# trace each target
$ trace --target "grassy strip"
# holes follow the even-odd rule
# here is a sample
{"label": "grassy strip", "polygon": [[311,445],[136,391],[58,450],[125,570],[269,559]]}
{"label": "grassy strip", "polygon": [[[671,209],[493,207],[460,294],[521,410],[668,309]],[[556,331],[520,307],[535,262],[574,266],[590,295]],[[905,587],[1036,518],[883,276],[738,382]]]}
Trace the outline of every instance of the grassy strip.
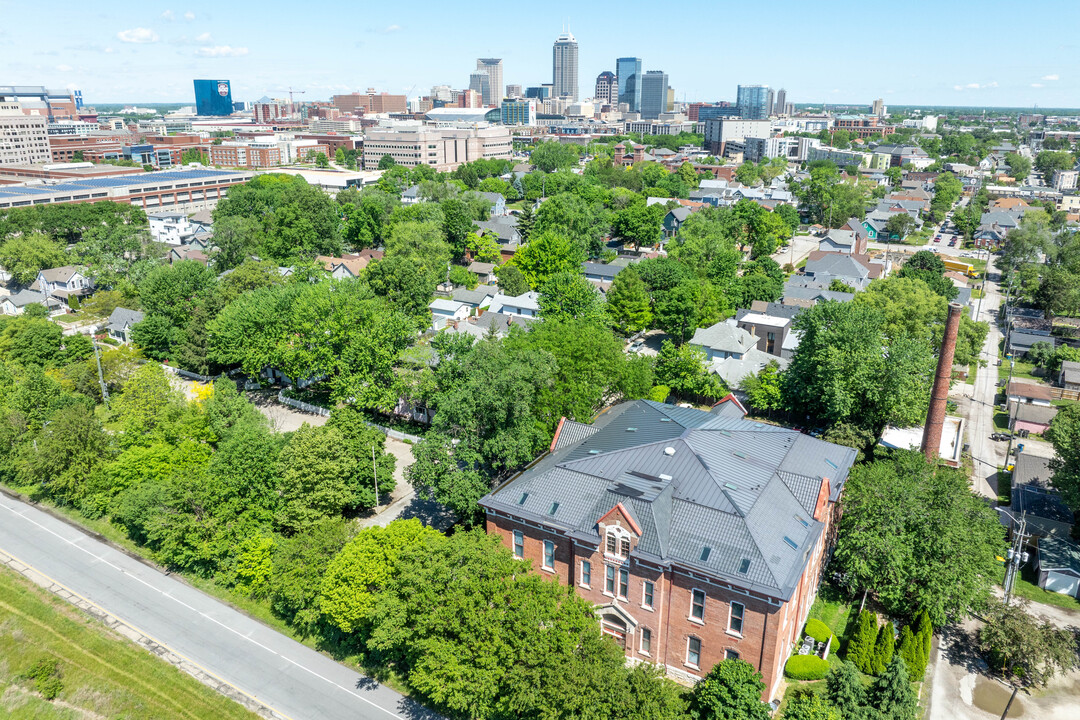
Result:
{"label": "grassy strip", "polygon": [[1014,595],[1027,599],[1033,602],[1051,605],[1080,613],[1080,600],[1064,594],[1046,591],[1038,587],[1036,573],[1034,569],[1034,558],[1021,568],[1020,576],[1016,578],[1013,591]]}
{"label": "grassy strip", "polygon": [[965,382],[970,385],[974,385],[975,383],[978,371],[978,364],[974,363],[969,366],[969,371]]}
{"label": "grassy strip", "polygon": [[[253,718],[258,717],[169,664],[134,645],[7,568],[0,568],[0,694],[0,715],[12,718],[133,717],[165,717],[193,720],[210,719]],[[34,663],[46,657],[58,660],[63,688],[54,702],[45,701],[21,675]]]}

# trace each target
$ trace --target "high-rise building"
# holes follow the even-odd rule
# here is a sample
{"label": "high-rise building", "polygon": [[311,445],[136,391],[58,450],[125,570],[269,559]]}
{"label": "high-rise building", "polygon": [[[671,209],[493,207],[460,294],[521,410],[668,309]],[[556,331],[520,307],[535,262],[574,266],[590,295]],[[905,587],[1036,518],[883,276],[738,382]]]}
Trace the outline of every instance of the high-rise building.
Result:
{"label": "high-rise building", "polygon": [[536,99],[512,98],[505,98],[501,104],[501,122],[505,125],[535,125],[537,112],[537,103]]}
{"label": "high-rise building", "polygon": [[642,72],[642,59],[634,57],[617,58],[616,65],[616,71],[618,86],[618,102],[627,104],[629,111],[634,112],[640,111]]}
{"label": "high-rise building", "polygon": [[774,113],[778,115],[787,114],[787,106],[786,89],[782,88],[776,92],[774,107],[773,109]]}
{"label": "high-rise building", "polygon": [[567,30],[559,36],[553,46],[553,85],[552,96],[557,97],[568,97],[573,100],[578,100],[578,59],[579,49],[576,38]]}
{"label": "high-rise building", "polygon": [[478,71],[470,74],[469,90],[476,92],[479,96],[482,105],[489,105],[488,99],[492,96],[492,91],[489,73]]}
{"label": "high-rise building", "polygon": [[194,83],[196,114],[200,116],[230,116],[233,110],[230,81],[223,80],[195,79]]}
{"label": "high-rise building", "polygon": [[773,89],[769,89],[767,99],[767,117],[774,115],[774,105],[775,97]]}
{"label": "high-rise building", "polygon": [[453,91],[451,87],[447,85],[434,85],[430,91],[430,96],[433,101],[439,101],[449,103],[454,101]]}
{"label": "high-rise building", "polygon": [[405,95],[397,95],[385,93],[376,93],[375,88],[368,88],[366,93],[354,93],[332,96],[332,105],[344,112],[355,115],[359,110],[361,114],[372,113],[402,113],[407,112],[407,99]]}
{"label": "high-rise building", "polygon": [[767,85],[739,85],[737,89],[737,98],[736,103],[739,109],[740,116],[744,119],[752,120],[769,118],[770,104],[769,100],[770,90]]}
{"label": "high-rise building", "polygon": [[506,97],[513,98],[520,98],[524,97],[522,87],[520,84],[507,84],[505,87],[505,91]]}
{"label": "high-rise building", "polygon": [[667,105],[668,76],[664,71],[652,70],[643,74],[641,85],[641,94],[640,109],[641,119],[646,120],[657,119],[661,113],[666,111]]}
{"label": "high-rise building", "polygon": [[502,59],[494,58],[478,58],[475,71],[487,73],[489,79],[487,92],[483,94],[483,101],[484,105],[498,106],[504,96],[503,72]]}
{"label": "high-rise building", "polygon": [[872,114],[882,119],[886,114],[887,110],[883,99],[880,98],[873,101],[871,109]]}
{"label": "high-rise building", "polygon": [[604,71],[598,75],[594,93],[594,99],[600,104],[604,104],[614,106],[618,104],[618,82],[615,74],[610,71]]}
{"label": "high-rise building", "polygon": [[0,165],[20,165],[50,162],[52,158],[47,127],[48,121],[46,116],[25,114],[19,102],[0,102]]}

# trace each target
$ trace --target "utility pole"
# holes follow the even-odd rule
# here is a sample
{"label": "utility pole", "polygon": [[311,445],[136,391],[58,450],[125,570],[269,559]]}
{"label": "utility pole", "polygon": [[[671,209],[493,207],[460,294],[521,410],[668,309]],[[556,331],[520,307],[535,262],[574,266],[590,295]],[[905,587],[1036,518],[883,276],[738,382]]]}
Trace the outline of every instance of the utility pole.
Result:
{"label": "utility pole", "polygon": [[1008,552],[1007,569],[1004,586],[1004,602],[1008,607],[1015,582],[1015,578],[1020,566],[1028,560],[1028,553],[1023,549],[1025,540],[1031,535],[1026,533],[1026,513],[1021,513],[1019,529],[1014,531],[1013,545]]}
{"label": "utility pole", "polygon": [[109,395],[106,384],[103,379],[103,374],[98,346],[97,347],[96,338],[91,334],[92,345],[94,352],[100,386],[103,402],[107,409],[109,408]]}
{"label": "utility pole", "polygon": [[375,512],[377,513],[379,505],[377,478],[377,470],[375,454],[375,446],[372,444],[372,454],[373,472],[375,496]]}

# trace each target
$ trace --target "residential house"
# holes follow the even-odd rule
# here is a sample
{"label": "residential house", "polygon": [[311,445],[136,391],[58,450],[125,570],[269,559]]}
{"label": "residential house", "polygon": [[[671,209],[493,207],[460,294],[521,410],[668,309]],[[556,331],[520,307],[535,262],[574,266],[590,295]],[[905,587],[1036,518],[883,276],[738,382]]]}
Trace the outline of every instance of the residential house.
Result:
{"label": "residential house", "polygon": [[421,201],[420,188],[418,184],[416,184],[409,187],[402,192],[400,200],[402,204],[407,205],[415,204]]}
{"label": "residential house", "polygon": [[505,295],[500,292],[493,297],[489,307],[489,311],[509,315],[528,317],[537,317],[539,313],[539,294],[535,291],[529,291],[518,296],[511,296]]}
{"label": "residential house", "polygon": [[463,287],[459,287],[454,290],[452,294],[451,299],[456,302],[463,303],[469,306],[471,310],[488,307],[494,297],[498,292],[497,287],[486,285],[481,285],[472,290]]}
{"label": "residential house", "polygon": [[839,291],[832,291],[828,289],[831,285],[831,281],[817,281],[806,276],[794,275],[784,284],[782,299],[783,304],[800,305],[806,307],[810,307],[821,301],[848,302],[854,298],[854,293]]}
{"label": "residential house", "polygon": [[798,343],[798,334],[791,331],[792,317],[788,316],[773,316],[765,313],[749,312],[740,311],[736,314],[736,323],[739,328],[758,338],[757,349],[770,355],[790,359]]}
{"label": "residential house", "polygon": [[663,231],[665,236],[669,238],[675,237],[682,225],[689,217],[691,213],[691,208],[679,206],[668,211],[663,220]]}
{"label": "residential house", "polygon": [[[741,327],[732,320],[727,320],[709,327],[697,329],[689,344],[697,347],[705,353],[708,363],[708,371],[719,376],[730,387],[737,387],[745,377],[755,374],[771,362],[776,362],[782,369],[787,367],[789,361],[780,354],[773,354],[759,348],[760,338]],[[775,335],[772,340],[775,349]]]}
{"label": "residential house", "polygon": [[68,305],[70,298],[74,297],[78,298],[90,294],[93,289],[92,283],[79,267],[70,265],[60,267],[40,270],[35,281],[29,288],[42,293],[46,296],[46,304],[50,309]]}
{"label": "residential house", "polygon": [[371,255],[347,254],[341,257],[317,256],[316,261],[322,264],[325,270],[335,279],[343,279],[347,278],[354,279],[359,277],[362,271],[371,261]]}
{"label": "residential house", "polygon": [[512,215],[494,217],[488,221],[473,221],[479,235],[490,237],[500,244],[500,254],[503,261],[511,259],[522,242],[521,235],[517,228],[518,218]]}
{"label": "residential house", "polygon": [[130,333],[132,326],[143,321],[145,314],[140,311],[117,307],[112,312],[105,327],[106,332],[109,337],[122,343],[127,344],[131,342],[131,337]]}
{"label": "residential house", "polygon": [[200,236],[212,237],[212,222],[196,221],[193,215],[191,219],[184,212],[166,211],[147,213],[151,235],[156,242],[172,246],[189,244],[195,237]]}
{"label": "residential house", "polygon": [[867,242],[866,240],[867,234],[865,229],[858,223],[864,237],[860,238],[860,234],[848,229],[830,229],[819,242],[819,251],[824,252],[852,254],[856,253],[865,254]]}
{"label": "residential house", "polygon": [[1007,350],[1009,354],[1019,357],[1025,355],[1035,343],[1048,343],[1056,347],[1057,339],[1052,336],[1023,331],[1011,331],[1008,335],[1008,345]]}
{"label": "residential house", "polygon": [[492,203],[489,213],[491,217],[504,216],[507,214],[505,197],[501,193],[491,192],[478,192],[478,194]]}
{"label": "residential house", "polygon": [[496,264],[477,261],[473,261],[467,268],[469,272],[475,275],[480,283],[485,285],[493,283],[497,281],[495,273]]}
{"label": "residential house", "polygon": [[617,264],[610,264],[590,262],[583,262],[581,268],[583,274],[586,279],[601,287],[605,291],[609,287],[618,273],[625,269],[625,265]]}
{"label": "residential house", "polygon": [[191,247],[175,247],[170,250],[168,258],[171,265],[181,261],[190,260],[209,267],[210,259],[204,251]]}
{"label": "residential house", "polygon": [[1013,381],[1009,383],[1007,390],[1007,400],[1009,403],[1032,404],[1046,406],[1051,406],[1052,395],[1049,387],[1032,383],[1026,383],[1017,381]]}
{"label": "residential house", "polygon": [[429,303],[429,308],[432,313],[432,329],[437,331],[446,326],[449,322],[456,321],[460,321],[468,318],[471,311],[470,307],[465,303],[455,301],[444,298],[436,298]]}
{"label": "residential house", "polygon": [[799,641],[832,541],[834,511],[857,452],[791,430],[745,420],[736,402],[719,403],[715,413],[640,400],[611,407],[590,425],[562,419],[547,453],[521,473],[480,500],[488,532],[500,538],[516,557],[531,560],[535,571],[557,580],[597,606],[602,632],[612,638],[632,661],[647,661],[686,681],[701,679],[721,659],[742,658],[763,675],[766,701],[779,693],[784,664]]}
{"label": "residential house", "polygon": [[883,265],[871,261],[868,255],[850,254],[817,250],[810,253],[803,272],[806,277],[812,279],[828,288],[833,280],[838,280],[857,291],[864,290],[872,280],[882,276],[884,269]]}
{"label": "residential house", "polygon": [[[1027,521],[1027,530],[1039,544],[1046,537],[1070,537],[1074,521],[1073,513],[1063,501],[1059,493],[1047,486],[1051,474],[1048,467],[1049,459],[1037,457],[1026,453],[1020,453],[1017,457],[1012,479],[1011,500],[1010,512],[1016,518],[1025,517]],[[1010,519],[1009,525],[1013,526],[1015,521]]]}
{"label": "residential house", "polygon": [[492,312],[484,312],[478,315],[472,315],[465,320],[448,323],[444,331],[449,332],[468,334],[478,340],[486,338],[492,335],[497,338],[505,338],[509,333],[511,327],[518,327],[528,330],[534,319],[526,317]]}
{"label": "residential house", "polygon": [[1054,417],[1058,414],[1058,409],[1051,405],[1010,402],[1010,429],[1015,432],[1023,430],[1036,434],[1041,434],[1045,433]]}
{"label": "residential house", "polygon": [[46,297],[43,293],[36,291],[27,289],[23,289],[15,293],[0,298],[0,307],[5,315],[14,316],[22,314],[29,305],[36,304],[47,306],[46,301]]}
{"label": "residential house", "polygon": [[1067,390],[1080,391],[1080,362],[1072,361],[1063,361],[1058,380],[1060,385]]}
{"label": "residential house", "polygon": [[1047,537],[1039,541],[1036,562],[1039,587],[1047,591],[1059,593],[1080,599],[1080,546],[1060,537]]}

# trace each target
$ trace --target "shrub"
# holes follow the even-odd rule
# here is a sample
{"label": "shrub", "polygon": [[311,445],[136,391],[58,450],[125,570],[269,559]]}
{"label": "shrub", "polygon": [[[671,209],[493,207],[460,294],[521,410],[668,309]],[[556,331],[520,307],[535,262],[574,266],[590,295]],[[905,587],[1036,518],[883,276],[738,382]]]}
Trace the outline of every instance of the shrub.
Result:
{"label": "shrub", "polygon": [[657,402],[665,402],[671,393],[670,387],[666,385],[655,385],[650,391],[647,397],[647,399]]}
{"label": "shrub", "polygon": [[833,638],[833,649],[835,650],[837,646],[837,641],[831,629],[823,622],[815,618],[812,618],[807,621],[804,631],[806,635],[819,642],[825,643],[831,638]]}
{"label": "shrub", "polygon": [[894,629],[891,623],[887,621],[885,624],[880,627],[878,633],[875,643],[871,665],[872,674],[877,675],[882,675],[891,662],[895,651],[895,640]]}
{"label": "shrub", "polygon": [[847,651],[847,658],[863,673],[870,674],[872,670],[872,663],[874,655],[874,649],[878,632],[876,615],[871,611],[863,610],[858,617],[858,623],[856,631],[849,643]]}
{"label": "shrub", "polygon": [[56,658],[45,656],[36,661],[24,674],[24,678],[34,681],[35,689],[47,700],[54,700],[63,689],[60,673],[59,662]]}
{"label": "shrub", "polygon": [[784,672],[787,677],[796,680],[817,680],[824,679],[828,673],[830,667],[827,661],[815,655],[794,655],[785,663]]}

